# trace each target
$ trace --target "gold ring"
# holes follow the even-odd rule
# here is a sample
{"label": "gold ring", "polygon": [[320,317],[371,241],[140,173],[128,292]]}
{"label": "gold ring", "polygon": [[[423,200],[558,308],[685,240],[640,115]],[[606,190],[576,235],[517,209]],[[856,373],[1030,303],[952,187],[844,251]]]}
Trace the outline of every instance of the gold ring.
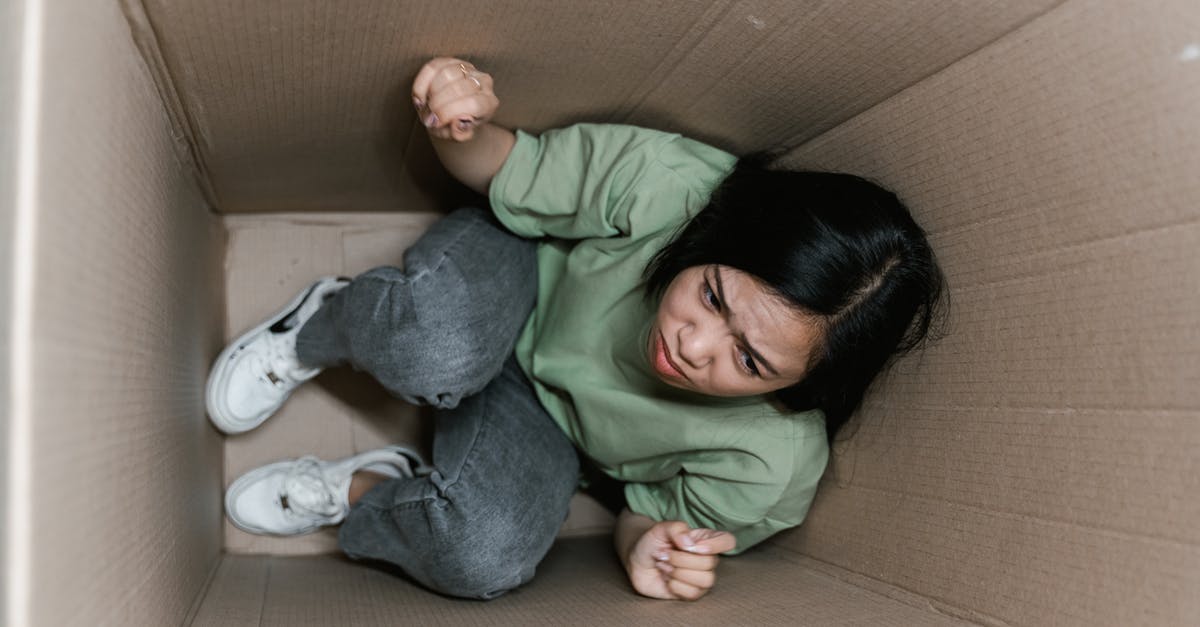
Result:
{"label": "gold ring", "polygon": [[465,77],[475,83],[477,89],[482,89],[482,85],[480,81],[474,76],[472,71],[467,68],[464,63],[460,63],[459,67]]}

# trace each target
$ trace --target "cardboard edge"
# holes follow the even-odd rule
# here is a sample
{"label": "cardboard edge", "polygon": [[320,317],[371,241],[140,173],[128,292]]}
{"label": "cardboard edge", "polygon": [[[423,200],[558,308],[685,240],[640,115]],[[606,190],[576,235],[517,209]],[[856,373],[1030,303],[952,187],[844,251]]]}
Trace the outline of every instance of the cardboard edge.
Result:
{"label": "cardboard edge", "polygon": [[869,112],[879,106],[891,101],[905,92],[941,74],[964,60],[992,47],[997,43],[1023,30],[1033,23],[1058,10],[1071,0],[1059,0],[1055,4],[1031,15],[1023,21],[1013,24],[1008,30],[985,42],[974,49],[950,60],[941,66],[879,98],[875,103],[840,120],[815,135],[802,133],[779,142],[772,152],[785,159],[807,143]]}
{"label": "cardboard edge", "polygon": [[219,561],[208,588],[191,615],[180,625],[218,625],[222,627],[260,625],[264,623],[263,612],[267,602],[276,557],[271,555],[254,556],[250,557],[224,554]]}
{"label": "cardboard edge", "polygon": [[[219,253],[211,257],[215,266],[212,273],[216,278],[215,285],[211,286],[213,297],[217,302],[220,318],[217,324],[219,336],[208,351],[208,363],[212,364],[225,346],[226,339],[230,334],[228,286],[227,278],[232,235],[231,230],[220,215],[212,214],[211,228],[216,230],[215,241],[220,247]],[[224,487],[226,483],[226,450],[225,437],[222,433],[218,454],[218,490],[216,496],[219,502],[217,509],[217,518],[213,523],[217,529],[222,530],[225,522],[224,507]],[[221,538],[217,562],[218,566],[224,559],[224,531],[219,531]],[[205,422],[209,421],[206,406],[202,411],[202,418]],[[198,599],[202,599],[207,592],[207,585]]]}
{"label": "cardboard edge", "polygon": [[988,627],[1010,627],[1009,623],[994,617],[934,599],[881,580],[803,554],[781,543],[771,541],[770,548],[784,554],[786,559],[801,567],[858,588],[880,595],[889,599],[920,610],[954,619]]}
{"label": "cardboard edge", "polygon": [[24,151],[33,145],[37,129],[29,125],[30,104],[37,101],[27,89],[36,72],[31,66],[38,64],[44,52],[30,47],[31,18],[37,19],[27,1],[0,2],[0,165],[0,259],[4,260],[0,281],[0,408],[0,491],[0,622],[27,620],[29,601],[27,580],[30,574],[27,559],[28,527],[32,523],[26,502],[28,482],[22,475],[29,473],[26,456],[28,416],[22,415],[21,400],[23,379],[30,366],[26,357],[15,351],[19,335],[27,335],[28,329],[19,326],[27,322],[32,310],[20,291],[30,271],[30,261],[24,258],[29,241],[27,230],[32,224],[31,206],[23,200],[30,182],[22,179],[33,164]]}
{"label": "cardboard edge", "polygon": [[189,114],[177,89],[159,43],[159,37],[141,0],[119,0],[120,8],[129,26],[131,38],[138,50],[155,86],[172,126],[172,137],[175,151],[181,162],[192,174],[210,210],[219,207],[218,198],[201,151],[197,142],[193,119]]}
{"label": "cardboard edge", "polygon": [[198,589],[196,594],[180,625],[192,625],[199,613],[225,560],[226,556],[223,552],[217,555],[209,569],[209,572],[202,584]]}
{"label": "cardboard edge", "polygon": [[357,228],[386,227],[418,220],[433,220],[446,214],[439,212],[426,211],[400,212],[388,212],[323,211],[319,212],[282,212],[225,214],[221,218],[226,230],[227,237],[240,230],[258,228],[272,228],[284,225],[326,227],[343,227],[352,226]]}

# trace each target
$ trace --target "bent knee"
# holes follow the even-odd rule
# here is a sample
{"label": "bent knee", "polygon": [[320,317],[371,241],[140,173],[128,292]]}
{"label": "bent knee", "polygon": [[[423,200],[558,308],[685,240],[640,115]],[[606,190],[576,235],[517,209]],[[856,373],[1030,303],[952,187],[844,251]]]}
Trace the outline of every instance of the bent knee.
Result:
{"label": "bent knee", "polygon": [[443,567],[430,582],[437,591],[452,596],[476,599],[490,599],[495,598],[531,580],[535,571],[536,560],[515,558],[501,555],[492,551],[483,552],[475,551],[468,555],[460,554],[443,557]]}
{"label": "bent knee", "polygon": [[396,345],[391,347],[393,358],[376,366],[373,373],[390,392],[412,403],[447,409],[456,407],[462,399],[480,392],[500,373],[504,362],[503,355],[481,348],[482,340],[476,340],[476,334],[469,332],[456,333],[452,330],[431,329],[429,339],[438,347],[414,351],[411,346]]}
{"label": "bent knee", "polygon": [[496,515],[470,521],[463,520],[435,535],[431,554],[436,556],[437,566],[427,571],[438,590],[446,594],[467,598],[488,599],[498,596],[531,580],[539,563],[551,546],[557,527],[542,529],[537,525],[500,512],[492,512]]}

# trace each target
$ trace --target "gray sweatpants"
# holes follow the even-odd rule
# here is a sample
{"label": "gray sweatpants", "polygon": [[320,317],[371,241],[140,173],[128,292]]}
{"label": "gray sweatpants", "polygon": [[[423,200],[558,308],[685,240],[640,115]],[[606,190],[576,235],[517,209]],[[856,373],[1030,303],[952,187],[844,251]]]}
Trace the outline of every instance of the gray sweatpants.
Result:
{"label": "gray sweatpants", "polygon": [[571,443],[541,405],[512,355],[514,344],[535,302],[537,289],[536,244],[507,232],[487,212],[464,208],[441,219],[404,255],[405,270],[386,266],[363,273],[316,312],[298,334],[297,349],[301,362],[309,366],[349,365],[372,374],[388,391],[410,402],[437,407],[431,475],[416,478],[390,480],[374,488],[355,505],[339,531],[340,546],[352,558],[390,562],[430,589],[453,596],[491,598],[530,580],[563,521],[578,481],[579,461]]}

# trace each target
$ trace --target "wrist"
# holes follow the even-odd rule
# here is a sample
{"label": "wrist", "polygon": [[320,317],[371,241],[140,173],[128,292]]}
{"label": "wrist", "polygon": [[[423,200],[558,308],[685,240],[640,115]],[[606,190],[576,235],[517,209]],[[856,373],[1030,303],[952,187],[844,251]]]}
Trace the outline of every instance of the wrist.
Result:
{"label": "wrist", "polygon": [[618,517],[614,535],[614,548],[623,566],[628,573],[638,566],[636,551],[639,541],[643,536],[656,523],[653,519],[624,509]]}
{"label": "wrist", "polygon": [[508,130],[490,123],[485,123],[477,127],[469,139],[448,139],[440,137],[430,130],[431,143],[443,166],[458,180],[480,194],[487,195],[491,180],[497,174],[515,145],[516,139],[515,134]]}

